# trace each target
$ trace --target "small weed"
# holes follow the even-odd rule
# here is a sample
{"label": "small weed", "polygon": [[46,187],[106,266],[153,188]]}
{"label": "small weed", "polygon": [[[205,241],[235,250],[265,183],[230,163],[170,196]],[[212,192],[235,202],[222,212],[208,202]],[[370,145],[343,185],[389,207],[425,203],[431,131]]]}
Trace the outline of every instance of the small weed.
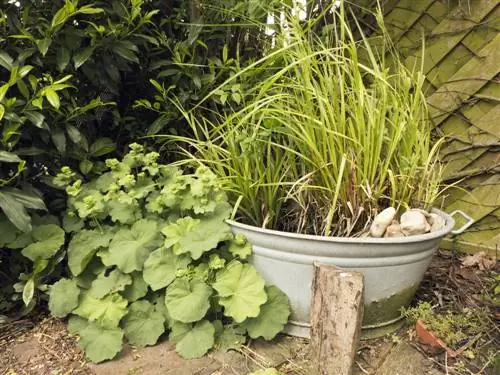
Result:
{"label": "small weed", "polygon": [[402,342],[402,338],[399,336],[395,334],[394,333],[391,337],[392,342],[395,344],[400,344]]}
{"label": "small weed", "polygon": [[[468,339],[484,332],[487,330],[487,318],[484,311],[479,309],[465,309],[460,313],[454,313],[449,311],[444,313],[435,312],[432,306],[427,302],[421,302],[415,307],[407,309],[403,309],[403,313],[409,322],[413,324],[418,320],[420,320],[451,348],[457,348],[463,345]],[[469,358],[475,356],[471,351],[468,356]]]}

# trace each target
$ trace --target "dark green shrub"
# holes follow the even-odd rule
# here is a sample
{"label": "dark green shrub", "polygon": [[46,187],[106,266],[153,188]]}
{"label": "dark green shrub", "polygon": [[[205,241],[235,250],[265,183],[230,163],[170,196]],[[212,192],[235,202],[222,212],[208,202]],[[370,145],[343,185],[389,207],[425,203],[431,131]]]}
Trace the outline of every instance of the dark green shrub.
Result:
{"label": "dark green shrub", "polygon": [[[130,141],[162,131],[186,134],[182,117],[171,99],[175,98],[183,107],[190,107],[238,69],[234,57],[244,55],[251,59],[258,55],[261,30],[252,19],[263,19],[265,13],[259,1],[248,2],[220,0],[205,1],[161,0],[62,1],[21,0],[14,2],[2,1],[0,8],[0,222],[15,229],[17,234],[27,233],[38,228],[30,219],[33,213],[57,213],[64,209],[64,195],[54,189],[47,176],[67,164],[87,177],[98,176],[104,168],[102,157],[110,153],[121,154]],[[7,239],[0,241],[0,261],[4,270],[0,278],[7,293],[0,297],[0,307],[3,311],[10,302],[14,281],[29,274],[33,282],[21,284],[36,292],[41,275],[34,277],[37,265],[11,248]],[[223,93],[206,105],[210,111],[228,102],[235,106],[241,99],[241,87],[235,85],[225,101]],[[57,254],[59,260],[64,258],[64,247]],[[47,277],[52,266],[44,268]]]}

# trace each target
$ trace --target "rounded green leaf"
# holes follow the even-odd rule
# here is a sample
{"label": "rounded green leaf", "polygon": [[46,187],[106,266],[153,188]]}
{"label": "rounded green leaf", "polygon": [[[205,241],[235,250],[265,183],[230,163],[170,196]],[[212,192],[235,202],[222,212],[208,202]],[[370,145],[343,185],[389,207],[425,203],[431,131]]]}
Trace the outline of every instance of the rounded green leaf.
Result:
{"label": "rounded green leaf", "polygon": [[70,241],[68,248],[68,265],[73,275],[78,276],[85,268],[99,248],[103,247],[107,247],[114,233],[111,231],[102,231],[98,229],[93,230],[83,230],[75,234]]}
{"label": "rounded green leaf", "polygon": [[237,350],[244,344],[246,340],[245,333],[245,329],[237,326],[231,325],[227,325],[222,328],[222,332],[218,335],[216,333],[216,345],[218,350],[226,351],[232,349]]}
{"label": "rounded green leaf", "polygon": [[123,332],[120,328],[106,328],[94,323],[89,323],[87,327],[83,328],[79,333],[80,338],[79,345],[85,352],[86,355],[92,362],[97,363],[113,358],[122,350]]}
{"label": "rounded green leaf", "polygon": [[252,246],[242,234],[237,234],[228,244],[228,251],[232,254],[242,259],[245,259],[252,254]]}
{"label": "rounded green leaf", "polygon": [[97,278],[93,281],[91,287],[89,291],[90,296],[99,299],[104,297],[109,294],[124,290],[126,286],[132,284],[132,279],[129,274],[124,274],[117,269],[116,269],[107,274],[105,270],[99,274]]}
{"label": "rounded green leaf", "polygon": [[84,225],[84,221],[76,216],[70,216],[66,213],[63,217],[63,229],[64,229],[66,233],[78,232],[82,230]]}
{"label": "rounded green leaf", "polygon": [[157,290],[165,287],[174,281],[177,270],[188,266],[191,260],[190,257],[181,255],[182,256],[175,255],[172,250],[162,247],[152,252],[144,263],[143,276],[144,280],[148,283],[152,290]]}
{"label": "rounded green leaf", "polygon": [[68,324],[67,326],[69,333],[74,334],[78,334],[89,325],[89,324],[88,320],[81,317],[72,314],[68,320]]}
{"label": "rounded green leaf", "polygon": [[121,294],[123,296],[130,302],[133,302],[145,296],[148,290],[148,286],[144,280],[140,272],[136,271],[131,274],[132,280],[132,285],[127,285]]}
{"label": "rounded green leaf", "polygon": [[262,277],[258,274],[254,267],[248,264],[243,264],[237,261],[233,261],[224,269],[217,273],[216,281],[212,286],[219,294],[219,304],[225,307],[224,314],[232,318],[239,324],[249,317],[255,317],[259,315],[261,306],[267,301],[267,296],[264,288],[265,282]]}
{"label": "rounded green leaf", "polygon": [[187,359],[199,358],[208,352],[213,347],[215,330],[213,325],[208,320],[202,320],[194,325],[181,323],[175,323],[172,328],[169,338],[172,342],[176,343],[176,350],[178,354]]}
{"label": "rounded green leaf", "polygon": [[209,216],[196,219],[189,217],[180,218],[174,223],[169,224],[162,229],[162,233],[166,236],[165,247],[173,246],[173,250],[175,254],[180,254],[189,253],[191,257],[195,260],[199,259],[204,253],[213,249],[221,242],[229,238],[230,234],[229,226],[218,216]]}
{"label": "rounded green leaf", "polygon": [[181,278],[174,281],[167,289],[165,301],[166,306],[171,317],[176,320],[185,323],[194,322],[203,318],[210,307],[210,303],[209,299],[213,292],[211,287],[201,280],[197,279],[188,280],[185,278]]}
{"label": "rounded green leaf", "polygon": [[271,286],[266,288],[268,298],[267,302],[261,306],[260,313],[256,318],[249,318],[240,325],[246,329],[250,337],[255,339],[262,336],[265,340],[272,340],[278,333],[282,331],[289,318],[290,312],[290,304],[287,295],[275,286]]}
{"label": "rounded green leaf", "polygon": [[149,256],[151,251],[159,247],[162,242],[161,235],[159,234],[157,221],[144,219],[138,221],[129,229],[120,229],[114,236],[109,246],[109,254],[103,260],[107,266],[116,265],[122,272],[127,273],[138,270],[142,270],[145,261]]}
{"label": "rounded green leaf", "polygon": [[94,298],[87,293],[81,295],[78,308],[73,311],[73,313],[87,319],[91,322],[95,322],[104,327],[111,328],[117,327],[122,317],[126,315],[128,302],[124,298],[117,294],[111,294],[102,299],[98,299]]}
{"label": "rounded green leaf", "polygon": [[156,310],[153,304],[145,300],[135,302],[130,305],[128,314],[123,318],[123,327],[127,338],[130,344],[140,346],[154,345],[163,333],[165,329],[164,325],[165,319],[161,311]]}
{"label": "rounded green leaf", "polygon": [[102,263],[98,257],[94,257],[82,273],[73,278],[77,281],[78,286],[83,289],[91,289],[92,283],[100,273],[104,271],[107,268]]}
{"label": "rounded green leaf", "polygon": [[50,259],[61,247],[65,241],[65,232],[59,226],[52,224],[38,226],[31,233],[34,242],[23,249],[22,254],[34,262],[38,259]]}
{"label": "rounded green leaf", "polygon": [[52,315],[61,318],[72,312],[78,305],[78,301],[80,293],[80,290],[78,286],[76,280],[63,278],[51,286],[49,297],[49,309]]}

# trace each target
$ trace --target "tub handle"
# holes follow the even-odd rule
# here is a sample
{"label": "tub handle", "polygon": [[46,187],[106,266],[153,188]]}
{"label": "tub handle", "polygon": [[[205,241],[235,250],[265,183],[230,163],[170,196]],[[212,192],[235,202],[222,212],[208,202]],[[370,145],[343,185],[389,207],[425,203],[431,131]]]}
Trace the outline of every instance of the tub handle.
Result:
{"label": "tub handle", "polygon": [[460,210],[456,210],[452,212],[449,215],[453,217],[454,215],[459,214],[467,220],[467,222],[461,227],[455,230],[450,231],[453,235],[457,235],[462,233],[472,225],[475,221],[474,219],[462,211]]}

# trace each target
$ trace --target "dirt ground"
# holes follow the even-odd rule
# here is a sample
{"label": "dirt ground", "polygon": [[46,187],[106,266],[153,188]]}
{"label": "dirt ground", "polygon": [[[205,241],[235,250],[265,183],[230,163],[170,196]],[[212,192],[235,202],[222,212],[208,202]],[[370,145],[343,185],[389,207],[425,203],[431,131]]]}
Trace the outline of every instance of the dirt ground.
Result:
{"label": "dirt ground", "polygon": [[[270,343],[254,341],[238,350],[224,353],[215,351],[197,360],[184,360],[177,355],[173,347],[167,340],[155,346],[141,349],[126,347],[117,359],[96,365],[87,362],[83,354],[77,347],[77,339],[68,334],[63,321],[48,317],[46,313],[39,313],[29,319],[18,320],[0,326],[0,375],[189,375],[246,375],[255,370],[273,367],[289,375],[314,375],[313,364],[309,360],[309,349],[307,340],[282,336]],[[380,339],[360,342],[354,367],[354,375],[407,375],[474,374],[497,375],[494,362],[499,360],[498,349],[500,344],[499,307],[481,297],[488,290],[492,269],[498,272],[498,263],[481,264],[485,260],[479,257],[475,259],[459,257],[450,252],[441,251],[434,260],[417,294],[417,299],[428,301],[442,311],[469,308],[483,308],[489,310],[490,328],[479,337],[474,338],[473,344],[480,354],[482,348],[488,348],[487,355],[478,355],[474,358],[449,358],[442,352],[437,352],[419,344],[413,336],[413,331],[406,326],[392,335]],[[491,347],[497,351],[492,355]]]}

